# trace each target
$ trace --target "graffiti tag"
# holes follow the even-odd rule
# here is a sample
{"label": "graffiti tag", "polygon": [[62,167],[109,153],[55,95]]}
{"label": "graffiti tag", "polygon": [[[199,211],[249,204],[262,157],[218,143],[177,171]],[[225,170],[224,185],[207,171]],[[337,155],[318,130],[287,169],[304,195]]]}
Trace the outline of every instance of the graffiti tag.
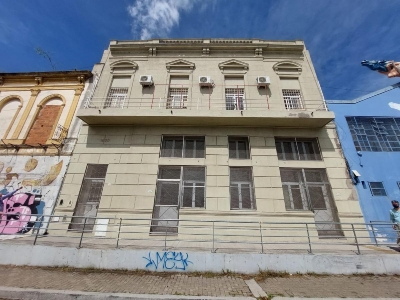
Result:
{"label": "graffiti tag", "polygon": [[151,251],[148,253],[148,257],[143,257],[147,263],[145,267],[148,268],[154,267],[155,270],[159,269],[172,270],[170,269],[182,270],[186,270],[189,264],[193,264],[189,259],[188,253],[174,252],[169,251],[167,252],[156,252],[152,255]]}

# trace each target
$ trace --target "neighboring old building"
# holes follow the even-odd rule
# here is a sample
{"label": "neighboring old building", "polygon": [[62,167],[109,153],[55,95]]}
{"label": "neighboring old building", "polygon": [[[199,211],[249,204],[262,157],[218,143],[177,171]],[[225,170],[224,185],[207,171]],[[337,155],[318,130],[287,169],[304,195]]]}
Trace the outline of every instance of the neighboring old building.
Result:
{"label": "neighboring old building", "polygon": [[377,221],[384,222],[390,222],[389,211],[392,207],[390,203],[392,199],[400,200],[400,88],[400,82],[386,88],[353,100],[333,100],[327,101],[331,110],[335,112],[336,117],[335,121],[338,133],[345,157],[348,163],[349,170],[352,175],[354,184],[357,190],[359,199],[365,222],[371,224],[378,238],[384,240],[395,233],[390,226],[377,225]]}
{"label": "neighboring old building", "polygon": [[[343,236],[343,231],[334,222],[363,222],[356,194],[347,173],[333,123],[334,113],[327,110],[309,54],[302,41],[231,40],[227,39],[167,40],[112,41],[100,60],[103,68],[94,97],[79,110],[77,116],[88,125],[83,126],[59,199],[55,214],[66,214],[66,221],[71,215],[102,218],[101,225],[95,227],[93,219],[73,218],[69,229],[99,230],[97,234],[115,237],[116,218],[143,219],[129,230],[143,233],[143,237],[153,233],[188,233],[192,230],[173,227],[179,223],[160,219],[210,220],[286,222],[332,222],[326,225],[317,225],[319,236]],[[66,225],[60,224],[53,229],[67,229]],[[111,232],[105,233],[108,224]]]}
{"label": "neighboring old building", "polygon": [[[92,77],[92,73],[88,71],[56,71],[52,72],[14,73],[0,73],[0,193],[5,194],[23,186],[21,192],[5,202],[3,213],[0,225],[0,234],[26,233],[36,224],[30,214],[48,215],[52,214],[69,161],[79,133],[81,121],[74,117],[88,79]],[[41,227],[48,227],[45,220]],[[38,218],[36,226],[41,225]]]}

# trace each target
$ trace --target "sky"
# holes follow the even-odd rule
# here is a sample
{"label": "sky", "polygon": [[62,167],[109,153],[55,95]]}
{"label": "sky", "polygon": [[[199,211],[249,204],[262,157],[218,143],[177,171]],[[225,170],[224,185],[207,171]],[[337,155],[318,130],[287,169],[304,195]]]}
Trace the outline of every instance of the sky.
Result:
{"label": "sky", "polygon": [[[195,0],[18,0],[0,0],[0,72],[29,72],[42,71],[82,69],[91,70],[94,64],[100,61],[102,53],[108,46],[110,40],[132,40],[158,38],[254,38],[269,40],[304,40],[311,57],[325,97],[329,100],[353,99],[400,81],[400,78],[390,79],[359,65],[362,60],[391,60],[400,61],[400,27],[398,23],[400,14],[400,0]],[[42,54],[47,53],[51,61]]]}

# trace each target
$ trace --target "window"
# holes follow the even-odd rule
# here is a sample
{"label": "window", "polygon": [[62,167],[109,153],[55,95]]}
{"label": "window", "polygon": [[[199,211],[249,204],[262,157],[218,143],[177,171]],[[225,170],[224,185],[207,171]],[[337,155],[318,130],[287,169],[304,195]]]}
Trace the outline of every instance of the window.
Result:
{"label": "window", "polygon": [[249,142],[247,137],[228,137],[229,151],[229,158],[232,159],[248,159],[250,158],[249,149]]}
{"label": "window", "polygon": [[244,82],[244,78],[242,77],[225,77],[225,86],[226,110],[242,110],[246,109],[245,105]]}
{"label": "window", "polygon": [[161,157],[167,157],[190,158],[205,158],[205,138],[198,136],[190,137],[192,136],[163,136],[162,146],[161,153]]}
{"label": "window", "polygon": [[230,167],[230,195],[231,209],[256,209],[253,187],[253,180],[252,171],[251,167]]}
{"label": "window", "polygon": [[244,100],[244,88],[226,88],[225,90],[226,104],[226,110],[243,110],[245,109]]}
{"label": "window", "polygon": [[346,117],[347,122],[352,136],[355,147],[357,151],[386,152],[396,152],[400,151],[400,118],[372,117]]}
{"label": "window", "polygon": [[156,205],[173,205],[185,208],[201,208],[205,207],[205,167],[174,166],[162,166],[159,170],[159,175],[157,183]]}
{"label": "window", "polygon": [[369,186],[371,191],[372,196],[387,196],[383,183],[384,182],[369,182]]}
{"label": "window", "polygon": [[303,107],[302,99],[300,89],[300,85],[297,78],[280,78],[280,82],[282,87],[282,91],[285,107],[287,109],[302,109]]}
{"label": "window", "polygon": [[317,209],[322,210],[327,209],[327,202],[333,201],[331,200],[330,186],[325,169],[300,169],[280,168],[283,192],[286,210],[310,210]]}
{"label": "window", "polygon": [[106,108],[123,108],[125,104],[128,92],[128,88],[130,84],[131,76],[121,76],[117,77],[114,77],[104,106]]}
{"label": "window", "polygon": [[187,107],[188,95],[189,88],[188,90],[189,82],[189,76],[171,76],[170,78],[170,82],[168,96],[167,105],[167,109],[186,109]]}
{"label": "window", "polygon": [[286,110],[287,109],[301,109],[302,107],[302,101],[301,97],[300,90],[292,89],[284,89],[282,90],[284,102]]}
{"label": "window", "polygon": [[86,230],[93,230],[94,225],[98,207],[102,194],[105,179],[108,167],[108,164],[89,164],[86,169],[80,192],[78,197],[77,202],[74,213],[74,216],[83,216],[83,218],[72,218],[70,226],[70,229],[83,229],[84,225]]}
{"label": "window", "polygon": [[187,108],[188,90],[188,88],[170,88],[169,91],[167,106],[168,109],[176,109]]}
{"label": "window", "polygon": [[316,138],[312,138],[308,139],[304,138],[275,138],[275,142],[278,158],[280,160],[322,160],[319,147],[318,148],[318,143]]}

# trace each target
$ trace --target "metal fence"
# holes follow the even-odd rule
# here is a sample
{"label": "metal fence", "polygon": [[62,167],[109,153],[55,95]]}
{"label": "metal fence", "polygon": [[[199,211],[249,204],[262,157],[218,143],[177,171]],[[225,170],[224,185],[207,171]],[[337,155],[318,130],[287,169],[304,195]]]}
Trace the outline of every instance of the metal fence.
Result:
{"label": "metal fence", "polygon": [[[392,228],[392,224],[384,222],[364,223],[337,223],[344,236],[319,236],[317,228],[323,226],[324,222],[313,223],[301,222],[265,222],[239,221],[172,219],[124,218],[94,218],[78,216],[36,216],[24,216],[23,220],[36,220],[23,223],[17,220],[15,215],[7,215],[3,214],[1,223],[3,227],[0,232],[3,242],[14,243],[29,243],[35,245],[45,245],[96,248],[100,247],[111,248],[168,249],[197,249],[202,251],[221,252],[253,252],[264,253],[289,252],[327,253],[348,252],[359,254],[395,246],[395,240],[376,238],[379,232],[378,227],[387,229]],[[79,219],[81,223],[81,228],[72,230],[67,228],[74,218]],[[166,231],[151,232],[151,227],[161,225]],[[12,240],[4,235],[6,225],[9,232],[15,232]],[[95,223],[93,230],[87,225]],[[392,229],[393,238],[397,233]]]}

